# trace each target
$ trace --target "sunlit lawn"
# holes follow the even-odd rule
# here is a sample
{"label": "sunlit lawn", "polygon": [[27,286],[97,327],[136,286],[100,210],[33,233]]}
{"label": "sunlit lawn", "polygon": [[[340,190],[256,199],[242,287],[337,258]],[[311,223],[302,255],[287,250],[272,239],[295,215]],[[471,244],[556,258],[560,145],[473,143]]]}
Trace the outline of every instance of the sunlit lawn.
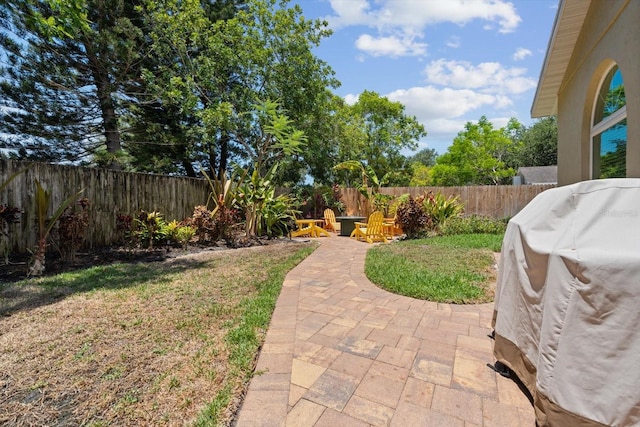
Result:
{"label": "sunlit lawn", "polygon": [[216,426],[225,424],[233,415],[247,385],[286,273],[314,250],[313,244],[283,243],[259,247],[203,253],[164,262],[101,266],[30,281],[0,286],[0,425],[85,425],[89,426],[186,425]]}
{"label": "sunlit lawn", "polygon": [[400,241],[389,244],[378,245],[368,251],[365,263],[365,271],[368,278],[382,288],[395,293],[415,298],[447,303],[477,303],[493,301],[494,285],[496,274],[494,252],[499,252],[503,235],[487,234],[464,234],[460,235],[434,237],[425,239]]}

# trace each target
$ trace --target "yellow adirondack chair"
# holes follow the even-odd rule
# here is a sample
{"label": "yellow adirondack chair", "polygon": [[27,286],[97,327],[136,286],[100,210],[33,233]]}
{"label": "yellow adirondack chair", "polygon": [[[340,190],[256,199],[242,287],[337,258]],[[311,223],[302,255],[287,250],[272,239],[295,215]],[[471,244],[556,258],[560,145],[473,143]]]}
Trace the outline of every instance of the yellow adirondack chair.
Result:
{"label": "yellow adirondack chair", "polygon": [[382,212],[376,211],[369,216],[367,223],[356,222],[355,227],[350,237],[359,240],[361,239],[369,243],[380,242],[388,243],[387,237],[385,236],[384,229],[384,216]]}
{"label": "yellow adirondack chair", "polygon": [[324,214],[324,220],[325,224],[324,224],[323,228],[330,231],[337,232],[337,223],[334,211],[331,209],[325,209]]}

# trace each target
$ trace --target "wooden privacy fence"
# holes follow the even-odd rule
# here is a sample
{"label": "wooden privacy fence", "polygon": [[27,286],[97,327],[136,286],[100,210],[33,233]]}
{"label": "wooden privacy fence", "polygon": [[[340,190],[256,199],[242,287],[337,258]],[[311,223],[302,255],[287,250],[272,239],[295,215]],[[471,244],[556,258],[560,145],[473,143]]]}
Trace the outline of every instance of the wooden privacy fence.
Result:
{"label": "wooden privacy fence", "polygon": [[[9,239],[0,238],[0,254],[8,246],[12,252],[24,253],[28,249],[34,248],[36,243],[35,179],[51,194],[49,217],[65,199],[79,190],[85,189],[81,197],[86,197],[91,203],[89,214],[90,223],[86,234],[85,247],[107,246],[116,242],[119,237],[116,227],[116,218],[118,214],[134,215],[142,209],[149,211],[159,211],[167,221],[175,219],[180,220],[191,216],[195,206],[205,204],[210,190],[206,181],[202,179],[136,173],[99,169],[7,160],[0,159],[0,186],[15,173],[29,166],[26,172],[19,175],[0,192],[0,203],[20,208],[24,211],[18,224],[10,226]],[[512,217],[539,193],[556,185],[514,186],[421,187],[403,187],[381,188],[381,192],[395,197],[408,193],[415,197],[430,191],[459,196],[464,206],[466,215],[477,214],[499,218]],[[342,188],[342,200],[346,206],[346,215],[368,215],[370,211],[367,201],[355,188]]]}
{"label": "wooden privacy fence", "polygon": [[[407,193],[415,197],[430,191],[434,193],[441,193],[446,196],[459,196],[460,200],[464,206],[464,215],[470,215],[474,214],[488,216],[499,219],[511,217],[515,215],[538,194],[556,185],[551,185],[527,185],[513,186],[509,185],[495,186],[433,187],[393,187],[381,188],[379,192],[396,197]],[[345,188],[341,190],[343,204],[345,203],[347,215],[368,215],[370,210],[366,200],[355,188]]]}
{"label": "wooden privacy fence", "polygon": [[[0,186],[11,176],[29,165],[29,168],[10,182],[0,193],[0,203],[20,208],[24,211],[18,224],[10,225],[8,245],[12,252],[22,253],[36,245],[36,220],[35,195],[36,191],[35,178],[39,181],[45,190],[52,193],[48,215],[51,216],[64,200],[78,191],[84,189],[80,197],[85,197],[90,201],[89,224],[86,234],[85,245],[89,247],[107,246],[117,241],[116,218],[118,214],[136,215],[141,209],[160,212],[165,220],[170,221],[174,219],[180,220],[192,216],[195,205],[205,205],[210,190],[207,182],[202,179],[125,172],[93,168],[86,168],[7,160],[0,159]],[[0,251],[6,248],[6,239],[0,238]]]}

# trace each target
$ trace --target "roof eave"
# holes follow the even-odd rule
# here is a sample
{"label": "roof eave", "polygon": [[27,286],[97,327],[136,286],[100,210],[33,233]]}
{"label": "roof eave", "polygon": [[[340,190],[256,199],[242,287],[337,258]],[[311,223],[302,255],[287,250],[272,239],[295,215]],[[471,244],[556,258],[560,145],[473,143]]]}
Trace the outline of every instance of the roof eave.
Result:
{"label": "roof eave", "polygon": [[560,0],[551,35],[545,56],[531,110],[531,116],[535,118],[549,116],[557,114],[558,104],[557,97],[576,43],[588,11],[591,0]]}

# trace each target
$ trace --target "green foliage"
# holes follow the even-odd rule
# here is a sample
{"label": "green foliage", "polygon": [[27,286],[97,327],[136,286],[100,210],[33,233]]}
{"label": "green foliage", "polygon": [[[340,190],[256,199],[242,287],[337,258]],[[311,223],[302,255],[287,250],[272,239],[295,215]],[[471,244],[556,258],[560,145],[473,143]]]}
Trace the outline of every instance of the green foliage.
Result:
{"label": "green foliage", "polygon": [[173,234],[175,240],[182,245],[183,249],[187,249],[188,243],[192,240],[196,233],[196,229],[194,227],[186,225],[182,225],[177,228]]}
{"label": "green foliage", "polygon": [[240,174],[237,174],[237,168],[228,179],[226,171],[220,171],[220,175],[214,175],[210,177],[205,171],[201,171],[210,186],[211,191],[208,198],[206,206],[210,206],[213,201],[213,206],[211,213],[214,217],[220,208],[228,210],[234,208],[237,200],[236,197],[238,187],[241,186],[247,175],[248,170],[242,170]]}
{"label": "green foliage", "polygon": [[[411,173],[407,159],[401,152],[404,149],[416,149],[418,140],[426,135],[424,127],[413,117],[405,115],[404,106],[400,103],[391,101],[374,92],[364,91],[354,105],[336,104],[336,114],[331,118],[336,130],[328,134],[332,138],[334,148],[329,151],[339,167],[333,169],[336,181],[347,187],[366,187],[367,184],[359,168],[370,168],[366,172],[368,178],[375,176],[383,182],[393,185],[408,185]],[[354,167],[343,167],[352,162]],[[354,163],[360,163],[360,167]]]}
{"label": "green foliage", "polygon": [[[300,142],[296,154],[307,158],[302,135],[309,132],[318,138],[321,134],[315,127],[317,117],[326,115],[323,109],[329,96],[328,88],[338,86],[330,66],[313,55],[312,49],[331,33],[325,21],[304,19],[300,6],[290,6],[288,1],[253,0],[237,4],[223,13],[213,10],[220,2],[188,2],[170,0],[147,3],[149,36],[159,64],[146,70],[143,76],[159,105],[154,108],[169,111],[174,137],[153,145],[137,147],[139,151],[158,151],[162,143],[171,147],[172,163],[190,165],[200,163],[213,175],[217,175],[236,159],[258,166],[262,175],[271,165],[271,160],[265,155],[264,144],[273,144],[270,155],[292,156],[293,141]],[[287,161],[280,170],[283,175],[300,180],[304,170],[297,162]],[[261,100],[277,100],[278,118],[270,123],[263,122],[263,118],[272,115],[273,105]],[[278,132],[288,127],[295,128],[286,147]],[[137,120],[144,126],[144,115],[138,115]]]}
{"label": "green foliage", "polygon": [[440,228],[440,232],[445,235],[472,234],[502,234],[505,232],[508,219],[495,219],[491,217],[479,215],[470,215],[472,216],[458,217],[454,217],[449,220]]}
{"label": "green foliage", "polygon": [[410,165],[412,174],[410,179],[409,186],[416,187],[424,186],[428,186],[432,184],[431,173],[431,167],[430,167],[418,162],[415,162]]}
{"label": "green foliage", "polygon": [[[135,9],[135,3],[116,0],[97,1],[65,0],[32,1],[28,0],[6,0],[1,8],[6,14],[5,27],[12,36],[0,38],[8,66],[1,69],[0,97],[9,108],[0,112],[0,138],[8,150],[10,157],[55,162],[87,162],[92,154],[101,147],[116,159],[121,149],[119,118],[126,103],[136,100],[141,93],[139,68],[146,49],[141,28],[135,26],[142,21]],[[109,166],[118,166],[110,161]]]}
{"label": "green foliage", "polygon": [[397,213],[397,208],[403,204],[404,203],[408,202],[411,197],[409,193],[405,193],[397,197],[393,200],[390,202],[388,216],[391,217],[395,217]]}
{"label": "green foliage", "polygon": [[374,211],[382,211],[385,217],[389,216],[389,204],[393,197],[392,195],[379,193],[374,193],[371,201]]}
{"label": "green foliage", "polygon": [[549,166],[557,164],[557,145],[558,137],[557,120],[555,116],[549,116],[536,121],[529,127],[524,127],[517,133],[513,156],[513,167],[526,166]]}
{"label": "green foliage", "polygon": [[262,178],[256,169],[254,170],[250,179],[244,182],[238,189],[238,205],[244,214],[246,237],[257,237],[266,207],[274,203],[276,197],[275,192],[276,186],[272,180],[277,170],[278,165],[276,162]]}
{"label": "green foliage", "polygon": [[423,204],[424,211],[431,217],[433,227],[438,229],[445,225],[446,221],[451,218],[456,217],[462,214],[464,210],[464,206],[460,201],[458,196],[453,196],[445,197],[443,194],[439,193],[434,194],[430,192],[425,198]]}
{"label": "green foliage", "polygon": [[439,157],[431,170],[431,174],[434,185],[449,186],[476,185],[495,185],[508,183],[511,177],[515,175],[515,170],[507,164],[513,144],[512,136],[515,130],[522,126],[513,118],[506,127],[499,129],[494,129],[492,123],[483,115],[477,123],[467,122],[464,130],[457,135],[447,152]]}
{"label": "green foliage", "polygon": [[153,250],[154,246],[154,242],[157,243],[161,242],[167,239],[167,225],[161,214],[158,211],[148,212],[142,209],[135,220],[136,227],[134,233],[136,237],[142,244],[146,244],[148,250]]}
{"label": "green foliage", "polygon": [[436,162],[437,157],[437,153],[434,149],[428,148],[424,148],[409,158],[409,162],[414,163],[418,163],[424,166],[429,167],[434,166]]}
{"label": "green foliage", "polygon": [[[353,171],[358,171],[360,174],[360,180],[356,182],[355,186],[371,206],[369,207],[374,207],[376,202],[379,205],[385,205],[387,201],[383,195],[377,196],[380,192],[380,187],[386,183],[387,177],[386,175],[381,178],[380,179],[371,166],[360,161],[350,160],[337,164],[332,168],[336,171],[344,170]],[[362,206],[358,206],[358,210],[362,210]]]}
{"label": "green foliage", "polygon": [[321,185],[310,185],[296,186],[292,193],[291,201],[294,207],[300,211],[300,215],[305,218],[318,218],[323,216],[324,210],[328,208],[333,210],[338,213],[344,213],[345,205],[342,201],[342,196],[340,186],[336,184],[331,186]]}
{"label": "green foliage", "polygon": [[292,208],[294,202],[291,196],[287,195],[280,195],[271,199],[267,199],[262,211],[262,220],[258,232],[261,236],[263,234],[270,238],[284,236],[290,231],[291,224],[294,223],[296,215],[299,212]]}

